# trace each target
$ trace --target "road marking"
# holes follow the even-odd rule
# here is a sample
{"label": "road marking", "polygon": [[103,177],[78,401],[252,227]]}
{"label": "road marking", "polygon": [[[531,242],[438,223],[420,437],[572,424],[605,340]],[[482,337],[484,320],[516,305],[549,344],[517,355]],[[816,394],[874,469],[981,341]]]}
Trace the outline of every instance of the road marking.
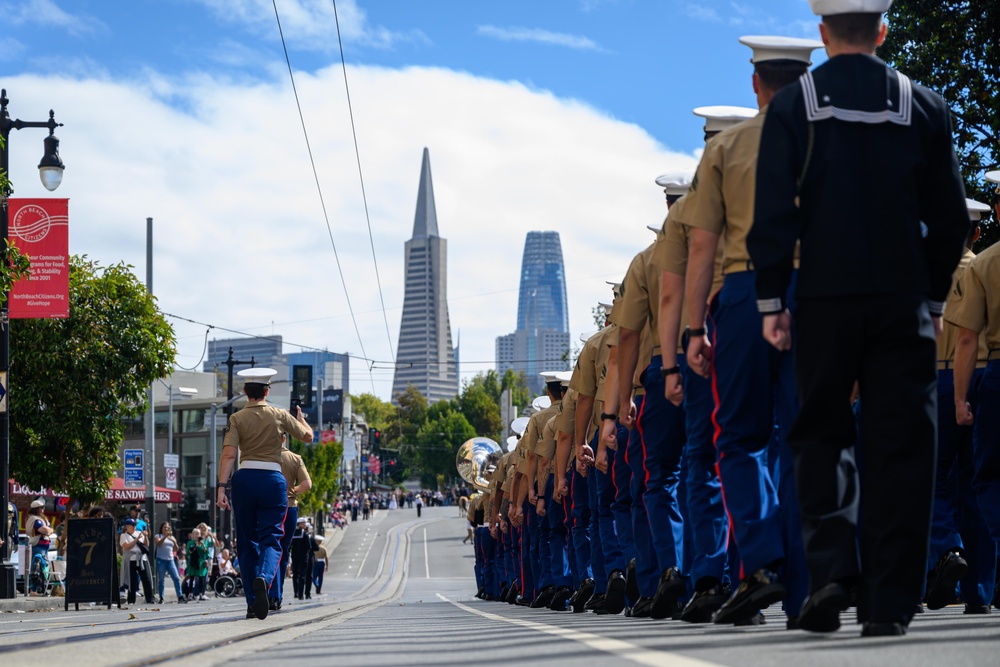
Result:
{"label": "road marking", "polygon": [[427,580],[430,578],[429,569],[428,545],[427,542],[427,532],[425,527],[423,533],[425,565],[425,571]]}
{"label": "road marking", "polygon": [[652,650],[632,643],[596,634],[569,629],[521,619],[516,619],[478,610],[458,602],[452,601],[437,592],[438,598],[453,605],[462,610],[492,620],[504,622],[583,644],[589,647],[612,655],[618,658],[653,667],[723,667],[722,665],[663,651]]}
{"label": "road marking", "polygon": [[365,562],[370,552],[373,545],[374,545],[375,539],[373,538],[359,566],[358,571],[355,575],[355,579],[359,576],[363,568]]}

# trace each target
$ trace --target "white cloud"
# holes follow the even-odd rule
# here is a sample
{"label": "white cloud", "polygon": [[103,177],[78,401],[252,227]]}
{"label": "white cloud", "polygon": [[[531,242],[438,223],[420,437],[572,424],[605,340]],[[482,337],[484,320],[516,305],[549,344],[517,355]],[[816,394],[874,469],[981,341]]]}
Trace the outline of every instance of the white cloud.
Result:
{"label": "white cloud", "polygon": [[13,25],[33,24],[60,28],[72,35],[98,33],[106,30],[105,24],[94,17],[83,14],[72,14],[62,9],[52,0],[28,0],[19,3],[15,6],[7,5],[3,7],[6,21]]}
{"label": "white cloud", "polygon": [[563,33],[559,33],[537,28],[515,27],[501,27],[486,25],[477,27],[478,34],[505,41],[515,41],[534,42],[583,50],[591,50],[602,51],[601,47],[591,39],[581,36]]}
{"label": "white cloud", "polygon": [[[332,1],[318,2],[314,0],[283,0],[277,3],[282,30],[287,41],[299,47],[324,52],[338,51],[337,32],[337,22],[339,18],[340,31],[344,41],[375,48],[389,48],[401,41],[429,41],[423,33],[414,30],[406,33],[393,32],[381,26],[371,26],[363,9],[358,6],[356,0],[339,0],[335,14]],[[206,6],[221,20],[242,25],[251,32],[277,40],[278,36],[273,0],[188,0]]]}
{"label": "white cloud", "polygon": [[[4,81],[13,100],[12,114],[33,118],[32,109],[55,109],[66,175],[57,196],[70,198],[71,250],[110,264],[124,259],[145,277],[145,217],[154,217],[154,291],[164,312],[256,334],[281,334],[289,342],[360,354],[322,215],[287,77],[249,83],[199,76],[181,80],[152,75],[144,83],[21,75]],[[516,83],[490,80],[442,69],[412,68],[400,70],[351,66],[349,74],[372,227],[393,346],[396,342],[402,305],[403,244],[411,235],[422,148],[430,148],[440,232],[448,240],[450,317],[456,339],[460,330],[463,362],[492,362],[495,337],[513,331],[516,317],[518,277],[525,234],[531,230],[559,230],[564,248],[572,334],[593,330],[590,307],[609,296],[605,279],[620,279],[633,255],[653,240],[645,225],[663,219],[662,193],[652,182],[657,173],[696,166],[695,157],[669,151],[637,126],[618,121],[591,107]],[[339,65],[296,80],[334,234],[367,355],[380,361],[391,358],[379,301]],[[36,174],[44,134],[25,130],[11,141],[11,175],[20,197],[45,196]],[[180,340],[179,365],[193,366],[201,356],[205,327],[174,321]],[[352,365],[352,391],[372,390],[365,363]],[[393,373],[375,370],[376,392],[388,398]],[[488,363],[467,363],[462,376],[493,367]]]}

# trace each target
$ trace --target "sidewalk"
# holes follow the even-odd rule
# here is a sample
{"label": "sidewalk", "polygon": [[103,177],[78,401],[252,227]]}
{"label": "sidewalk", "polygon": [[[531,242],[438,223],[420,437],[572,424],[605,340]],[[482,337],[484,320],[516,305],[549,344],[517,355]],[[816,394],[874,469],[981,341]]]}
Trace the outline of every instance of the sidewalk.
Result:
{"label": "sidewalk", "polygon": [[64,608],[64,597],[25,597],[20,594],[17,598],[0,600],[0,613],[4,613],[59,610]]}

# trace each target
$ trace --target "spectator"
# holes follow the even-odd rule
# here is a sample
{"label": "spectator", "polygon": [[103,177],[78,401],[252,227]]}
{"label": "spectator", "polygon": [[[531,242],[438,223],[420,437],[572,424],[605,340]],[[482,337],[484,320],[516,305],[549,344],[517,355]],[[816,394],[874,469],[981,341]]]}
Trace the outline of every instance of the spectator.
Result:
{"label": "spectator", "polygon": [[317,595],[321,595],[321,590],[325,573],[328,569],[328,555],[322,544],[323,536],[316,536],[315,539],[317,545],[314,551],[313,580],[316,590]]}
{"label": "spectator", "polygon": [[138,531],[136,520],[127,517],[123,522],[124,532],[118,537],[122,552],[123,581],[128,581],[127,603],[135,604],[137,590],[141,579],[143,590],[143,597],[147,604],[153,603],[153,593],[150,575],[150,566],[147,554],[148,550],[147,539],[145,533]]}
{"label": "spectator", "polygon": [[165,522],[160,526],[160,531],[154,538],[159,600],[158,604],[163,604],[163,598],[166,574],[170,576],[173,581],[178,603],[186,603],[187,601],[181,590],[180,577],[175,559],[180,546],[173,534],[172,527],[169,522]]}
{"label": "spectator", "polygon": [[222,576],[228,575],[232,576],[236,576],[236,571],[231,559],[230,553],[228,549],[223,549],[218,558],[219,575]]}
{"label": "spectator", "polygon": [[191,591],[188,598],[198,601],[208,600],[205,595],[206,583],[209,567],[209,553],[208,546],[199,529],[191,530],[191,536],[186,546],[187,565],[186,573],[191,583]]}
{"label": "spectator", "polygon": [[[25,520],[25,528],[31,547],[31,558],[28,565],[33,568],[36,558],[41,560],[42,570],[47,576],[48,568],[48,552],[50,545],[50,537],[53,531],[43,514],[44,500],[36,499],[30,505],[29,512]],[[47,581],[31,581],[32,593],[45,595]]]}

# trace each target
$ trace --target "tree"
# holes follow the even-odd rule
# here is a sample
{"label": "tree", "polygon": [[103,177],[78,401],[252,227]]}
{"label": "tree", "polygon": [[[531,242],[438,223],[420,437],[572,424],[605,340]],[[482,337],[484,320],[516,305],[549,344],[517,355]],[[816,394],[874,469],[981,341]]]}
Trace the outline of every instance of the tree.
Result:
{"label": "tree", "polygon": [[[477,435],[494,439],[498,439],[503,426],[501,420],[498,394],[496,398],[491,397],[482,384],[474,381],[466,384],[458,401],[461,412],[472,426]],[[496,374],[490,370],[495,383]],[[495,386],[499,390],[499,383]]]}
{"label": "tree", "polygon": [[514,406],[523,407],[530,404],[532,397],[527,385],[527,381],[523,372],[516,372],[511,369],[507,369],[501,381],[501,390],[510,390],[512,403]]}
{"label": "tree", "polygon": [[312,483],[311,489],[298,499],[301,514],[311,514],[317,511],[325,511],[327,503],[332,503],[339,489],[340,468],[343,454],[343,443],[339,441],[327,444],[304,443],[293,439],[289,446],[291,451],[301,456],[308,472]]}
{"label": "tree", "polygon": [[175,358],[175,332],[157,308],[155,300],[125,263],[104,268],[85,257],[73,256],[69,265],[70,316],[65,319],[20,319],[11,328],[10,430],[12,474],[21,482],[33,487],[49,486],[59,489],[84,504],[101,501],[115,470],[120,467],[119,447],[124,437],[124,422],[147,410],[147,392],[151,383],[167,374]]}
{"label": "tree", "polygon": [[449,402],[441,401],[431,406],[427,412],[427,420],[417,433],[415,449],[419,463],[420,476],[422,485],[432,488],[437,488],[437,475],[443,474],[445,479],[456,476],[455,460],[459,446],[467,440],[476,436],[476,431],[463,414]]}
{"label": "tree", "polygon": [[354,412],[363,416],[369,428],[373,428],[384,431],[397,422],[397,408],[390,403],[385,401],[370,393],[364,393],[357,396],[351,396],[351,405]]}
{"label": "tree", "polygon": [[[885,43],[879,50],[879,56],[912,79],[940,93],[953,111],[956,149],[969,197],[989,203],[992,199],[983,178],[984,172],[998,167],[997,143],[1000,138],[1000,114],[996,114],[996,95],[1000,85],[1000,6],[995,0],[896,0],[888,13],[889,32]],[[976,249],[981,250],[1000,238],[1000,226],[993,220],[984,225]]]}

